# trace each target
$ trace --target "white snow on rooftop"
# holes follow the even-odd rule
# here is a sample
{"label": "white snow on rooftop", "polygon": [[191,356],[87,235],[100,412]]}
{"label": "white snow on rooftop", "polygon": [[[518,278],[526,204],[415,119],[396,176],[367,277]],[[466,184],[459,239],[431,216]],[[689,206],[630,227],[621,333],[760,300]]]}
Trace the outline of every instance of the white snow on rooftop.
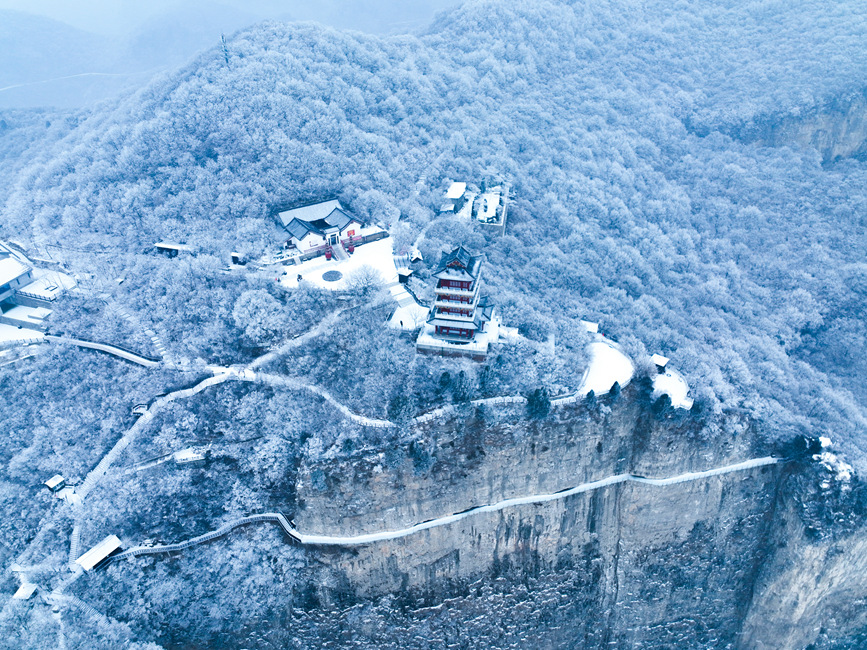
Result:
{"label": "white snow on rooftop", "polygon": [[8,257],[0,259],[0,286],[4,285],[25,274],[30,268],[12,257]]}
{"label": "white snow on rooftop", "polygon": [[632,362],[619,348],[616,343],[603,339],[589,343],[590,364],[585,372],[578,390],[578,394],[585,395],[592,391],[597,395],[606,394],[616,382],[623,388],[629,383],[634,373],[634,366]]}
{"label": "white snow on rooftop", "polygon": [[51,310],[43,307],[32,307],[18,305],[2,313],[4,317],[22,323],[26,323],[37,327],[42,325],[44,320],[51,314]]}
{"label": "white snow on rooftop", "polygon": [[661,367],[665,367],[669,361],[669,359],[659,354],[653,354],[651,358],[652,363],[656,365]]}
{"label": "white snow on rooftop", "polygon": [[669,369],[663,374],[656,375],[653,380],[653,400],[657,399],[664,394],[668,395],[673,407],[687,409],[691,408],[693,404],[693,400],[688,396],[689,388],[687,383],[681,374],[676,371]]}
{"label": "white snow on rooftop", "polygon": [[[297,265],[285,265],[285,273],[279,280],[282,286],[295,289],[298,285],[298,275],[302,276],[303,280],[323,289],[334,290],[345,290],[351,287],[353,277],[367,267],[378,273],[381,282],[387,285],[398,281],[397,272],[394,262],[392,245],[394,240],[390,237],[380,240],[364,244],[355,248],[355,252],[345,260],[326,260],[324,256],[317,257]],[[323,279],[323,275],[329,271],[338,271],[343,275],[339,280],[332,282]]]}
{"label": "white snow on rooftop", "polygon": [[121,547],[120,539],[114,535],[109,535],[98,544],[74,561],[88,571],[92,570],[94,567],[116,550]]}
{"label": "white snow on rooftop", "polygon": [[44,340],[44,335],[42,332],[27,328],[21,328],[7,324],[0,324],[0,344],[7,343],[19,343],[23,344],[40,342]]}
{"label": "white snow on rooftop", "polygon": [[31,598],[37,589],[37,585],[33,583],[23,583],[15,593],[13,596],[13,599],[20,600],[27,600]]}
{"label": "white snow on rooftop", "polygon": [[342,206],[337,199],[327,201],[299,207],[278,213],[283,226],[288,225],[292,220],[296,218],[303,221],[310,222],[323,219],[336,209],[342,209]]}
{"label": "white snow on rooftop", "polygon": [[466,189],[467,184],[464,182],[453,182],[447,191],[446,198],[451,199],[457,199],[462,197]]}
{"label": "white snow on rooftop", "polygon": [[62,475],[58,474],[53,476],[44,482],[44,485],[50,489],[56,488],[55,487],[60,484],[63,483],[64,479]]}
{"label": "white snow on rooftop", "polygon": [[598,323],[588,321],[584,320],[581,320],[580,323],[585,330],[590,333],[598,333],[599,328]]}

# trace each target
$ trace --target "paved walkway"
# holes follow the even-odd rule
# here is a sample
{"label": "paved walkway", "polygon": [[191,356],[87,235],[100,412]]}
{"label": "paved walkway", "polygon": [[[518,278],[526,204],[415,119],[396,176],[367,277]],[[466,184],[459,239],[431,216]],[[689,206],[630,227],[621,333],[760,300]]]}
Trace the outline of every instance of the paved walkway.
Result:
{"label": "paved walkway", "polygon": [[81,485],[75,491],[83,500],[97,484],[121,454],[146,427],[154,417],[155,413],[167,404],[173,401],[190,397],[210,387],[224,382],[234,377],[234,373],[225,372],[208,378],[189,388],[175,391],[157,399],[151,405],[129,430],[117,441],[112,449],[103,457],[99,463],[87,476]]}
{"label": "paved walkway", "polygon": [[64,344],[68,344],[95,350],[107,353],[148,368],[158,367],[160,362],[137,354],[112,345],[67,337],[62,337],[50,335],[46,335],[45,340]]}
{"label": "paved walkway", "polygon": [[482,513],[491,513],[518,506],[539,504],[564,499],[568,497],[618,484],[631,482],[654,487],[663,487],[776,464],[782,460],[772,457],[764,457],[699,472],[690,472],[666,478],[649,478],[628,474],[621,474],[590,482],[554,493],[511,498],[492,504],[474,507],[462,512],[436,518],[401,529],[351,536],[329,535],[312,535],[301,533],[281,513],[267,513],[245,517],[225,524],[216,530],[177,544],[147,547],[135,547],[115,556],[113,561],[148,554],[159,554],[180,551],[224,536],[236,528],[256,523],[276,523],[294,540],[302,545],[351,547],[398,539],[426,530],[451,524]]}
{"label": "paved walkway", "polygon": [[313,393],[323,398],[350,420],[360,425],[381,428],[391,428],[397,425],[387,420],[366,417],[354,413],[345,405],[339,402],[328,392],[324,389],[315,385],[306,383],[301,380],[280,375],[256,373],[252,380],[296,390],[305,390]]}

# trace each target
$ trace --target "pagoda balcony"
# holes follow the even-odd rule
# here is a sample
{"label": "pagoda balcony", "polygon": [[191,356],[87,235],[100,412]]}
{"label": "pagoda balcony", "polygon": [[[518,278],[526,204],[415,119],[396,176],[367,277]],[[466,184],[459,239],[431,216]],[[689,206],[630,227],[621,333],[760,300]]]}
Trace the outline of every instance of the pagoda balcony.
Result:
{"label": "pagoda balcony", "polygon": [[467,344],[472,342],[474,338],[474,335],[468,336],[462,336],[455,334],[431,333],[431,336],[436,339],[453,343]]}
{"label": "pagoda balcony", "polygon": [[474,311],[479,301],[478,295],[472,303],[466,303],[443,300],[435,300],[433,307],[447,309],[457,309],[466,310],[471,312]]}
{"label": "pagoda balcony", "polygon": [[475,289],[471,290],[463,290],[455,288],[445,287],[437,287],[433,290],[437,296],[446,295],[452,296],[474,298],[477,294],[479,285],[477,284]]}
{"label": "pagoda balcony", "polygon": [[443,313],[438,308],[435,312],[434,317],[438,320],[449,320],[457,322],[472,323],[475,319],[474,311],[465,315],[452,313]]}

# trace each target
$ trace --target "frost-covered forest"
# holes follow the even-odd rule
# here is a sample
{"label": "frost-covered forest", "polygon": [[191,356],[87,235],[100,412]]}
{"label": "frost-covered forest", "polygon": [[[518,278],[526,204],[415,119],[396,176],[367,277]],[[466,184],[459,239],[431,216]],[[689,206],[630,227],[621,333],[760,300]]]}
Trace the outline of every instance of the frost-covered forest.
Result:
{"label": "frost-covered forest", "polygon": [[[630,3],[473,2],[445,14],[421,37],[374,38],[310,25],[267,23],[230,38],[228,64],[219,48],[202,53],[183,70],[112,106],[72,120],[68,134],[54,146],[38,147],[7,191],[3,231],[45,247],[61,258],[123,276],[135,308],[175,322],[192,356],[225,349],[236,335],[229,315],[238,287],[214,287],[214,270],[230,250],[258,254],[281,239],[273,218],[275,207],[337,193],[360,215],[384,222],[406,243],[431,219],[444,179],[499,175],[513,179],[515,199],[506,236],[499,238],[462,223],[438,223],[422,250],[429,261],[456,242],[484,251],[489,259],[488,287],[507,320],[532,337],[566,339],[579,316],[597,320],[636,357],[661,350],[686,373],[704,409],[749,407],[776,433],[821,427],[848,441],[854,457],[864,425],[865,332],[865,169],[858,159],[823,160],[823,151],[797,146],[762,147],[752,142],[777,122],[826,116],[864,91],[863,7],[856,3],[806,2],[794,10],[779,4]],[[139,256],[157,238],[193,243],[207,254],[173,267]],[[4,135],[14,140],[19,119],[11,114]],[[41,137],[24,123],[21,137]]]}
{"label": "frost-covered forest", "polygon": [[[768,449],[799,436],[826,436],[859,473],[867,469],[867,262],[867,123],[851,116],[867,97],[867,3],[806,0],[795,7],[779,2],[473,0],[442,14],[419,36],[378,37],[307,24],[267,22],[234,35],[141,90],[84,111],[0,111],[0,236],[81,276],[80,290],[59,300],[48,325],[54,333],[126,345],[146,355],[158,355],[146,328],[154,328],[178,363],[149,371],[83,350],[56,346],[0,370],[3,477],[0,534],[4,564],[21,554],[36,563],[32,539],[58,567],[68,552],[72,514],[49,512],[53,499],[33,487],[55,471],[82,480],[135,420],[129,409],[200,381],[208,364],[243,364],[338,314],[328,331],[256,370],[317,385],[361,417],[391,419],[394,430],[357,426],[310,392],[274,385],[232,382],[166,406],[78,510],[85,547],[113,531],[127,539],[185,540],[245,514],[289,509],[300,459],[347,457],[392,443],[392,466],[408,455],[416,468],[430,469],[431,451],[402,426],[421,411],[482,397],[575,391],[587,362],[582,318],[595,322],[637,362],[646,389],[650,353],[664,353],[689,382],[696,405],[677,422],[706,422],[728,413],[751,415]],[[109,624],[74,612],[65,632],[68,647],[87,647],[93,633],[104,647],[182,647],[192,635],[213,646],[301,647],[323,629],[336,638],[362,624],[369,644],[392,644],[396,629],[426,630],[433,645],[461,642],[447,609],[396,613],[404,605],[391,596],[359,605],[348,596],[338,617],[317,609],[316,595],[296,592],[310,567],[301,549],[281,543],[278,529],[257,528],[172,564],[147,557],[77,583],[78,595],[110,604]],[[254,261],[286,241],[275,212],[294,204],[333,196],[363,218],[387,227],[398,250],[409,247],[426,227],[416,288],[426,285],[440,253],[461,244],[486,256],[483,287],[522,343],[496,350],[485,364],[418,356],[412,339],[384,328],[391,299],[371,286],[342,297],[307,285],[284,291],[269,270],[226,270],[232,250]],[[528,623],[551,634],[587,613],[567,596],[592,589],[599,566],[566,571],[563,584],[535,574],[517,590],[501,583],[475,586],[464,603],[480,638],[521,645],[520,634],[484,619],[490,609],[557,607],[557,616]],[[450,180],[508,180],[512,188],[506,232],[435,214]],[[35,647],[57,627],[47,610],[4,609],[0,623],[19,647]],[[209,447],[208,465],[149,474],[138,470],[192,445]],[[196,253],[169,259],[153,252],[157,240],[189,244]],[[832,516],[857,517],[848,500]],[[15,579],[6,574],[0,585],[11,594]]]}

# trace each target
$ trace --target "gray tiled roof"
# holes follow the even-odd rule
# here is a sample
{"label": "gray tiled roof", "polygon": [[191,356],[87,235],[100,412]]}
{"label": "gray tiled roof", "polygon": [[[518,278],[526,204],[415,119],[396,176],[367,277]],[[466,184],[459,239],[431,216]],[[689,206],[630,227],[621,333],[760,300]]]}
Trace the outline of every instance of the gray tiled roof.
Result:
{"label": "gray tiled roof", "polygon": [[[323,236],[328,232],[341,231],[353,221],[363,225],[363,220],[337,206],[324,216],[311,220],[299,218],[294,218],[284,226],[292,237],[299,240],[311,232]],[[313,215],[309,212],[305,216]],[[288,213],[281,213],[281,216]]]}
{"label": "gray tiled roof", "polygon": [[278,215],[284,228],[295,219],[306,222],[310,222],[325,218],[334,210],[342,207],[338,199],[332,199],[330,200],[317,202],[299,206],[279,213]]}
{"label": "gray tiled roof", "polygon": [[455,265],[464,270],[473,278],[477,277],[481,265],[482,255],[473,255],[462,246],[460,246],[448,253],[443,253],[439,263],[432,275],[436,275]]}
{"label": "gray tiled roof", "polygon": [[315,234],[322,234],[312,223],[295,218],[286,225],[286,229],[293,238],[300,240],[309,232],[313,232]]}

